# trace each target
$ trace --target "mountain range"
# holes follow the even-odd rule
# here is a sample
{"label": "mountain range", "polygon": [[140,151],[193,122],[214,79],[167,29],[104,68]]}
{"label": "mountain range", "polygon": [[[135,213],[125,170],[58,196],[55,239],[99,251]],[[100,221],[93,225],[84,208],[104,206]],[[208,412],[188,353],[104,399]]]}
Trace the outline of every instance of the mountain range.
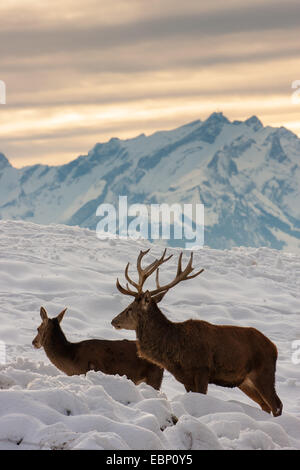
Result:
{"label": "mountain range", "polygon": [[213,113],[205,121],[197,120],[170,131],[160,131],[148,136],[142,134],[134,138],[123,140],[112,138],[107,143],[98,143],[86,154],[62,166],[34,165],[18,169],[13,167],[4,154],[0,153],[0,219],[21,219],[41,224],[58,223],[95,229],[99,219],[96,215],[96,209],[102,202],[118,204],[119,195],[128,195],[128,204],[139,203],[147,204],[176,203],[203,203],[205,208],[205,244],[213,248],[224,249],[236,246],[266,246],[293,251],[300,251],[300,139],[292,132],[283,127],[264,126],[255,115],[243,121],[231,121],[221,113]]}

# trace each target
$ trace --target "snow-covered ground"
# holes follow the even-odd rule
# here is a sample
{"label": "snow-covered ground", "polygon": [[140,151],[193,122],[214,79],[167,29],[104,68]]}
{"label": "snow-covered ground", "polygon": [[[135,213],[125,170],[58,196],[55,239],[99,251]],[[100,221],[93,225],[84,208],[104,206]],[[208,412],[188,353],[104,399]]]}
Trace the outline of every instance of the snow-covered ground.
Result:
{"label": "snow-covered ground", "polygon": [[[94,232],[74,227],[58,226],[42,226],[22,222],[0,221],[0,340],[6,344],[6,364],[0,365],[0,449],[273,449],[300,448],[300,365],[292,362],[292,342],[300,339],[300,256],[264,248],[240,248],[222,251],[205,248],[195,253],[194,266],[206,268],[200,277],[178,286],[168,293],[161,304],[162,311],[175,322],[191,318],[202,319],[218,324],[228,324],[257,327],[278,346],[277,379],[276,388],[284,407],[282,416],[275,418],[265,413],[245,395],[237,389],[209,386],[208,395],[189,393],[165,371],[161,393],[144,384],[135,385],[124,377],[106,375],[92,371],[85,376],[67,377],[50,364],[43,350],[34,350],[31,343],[40,322],[39,309],[42,304],[51,316],[58,314],[65,306],[69,308],[61,326],[70,341],[92,338],[119,339],[124,338],[135,339],[134,332],[114,330],[110,324],[112,317],[128,305],[129,299],[119,293],[114,285],[117,277],[123,279],[124,267],[129,260],[133,265],[139,250],[149,246],[147,242],[119,240],[98,241]],[[161,279],[169,279],[174,273],[177,260],[175,255],[161,270]],[[162,251],[159,246],[152,246],[151,255],[157,257]],[[178,418],[177,425],[173,424],[172,415]]]}

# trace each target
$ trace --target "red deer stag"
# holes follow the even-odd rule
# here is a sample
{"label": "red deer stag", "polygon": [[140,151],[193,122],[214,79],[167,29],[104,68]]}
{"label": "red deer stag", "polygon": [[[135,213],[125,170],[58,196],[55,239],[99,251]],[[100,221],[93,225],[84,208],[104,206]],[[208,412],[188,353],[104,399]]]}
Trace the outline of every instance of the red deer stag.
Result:
{"label": "red deer stag", "polygon": [[[204,321],[191,319],[183,322],[172,322],[166,318],[157,305],[168,291],[180,282],[194,278],[203,272],[203,268],[198,272],[191,274],[194,269],[192,265],[193,253],[184,271],[182,267],[182,252],[179,257],[176,276],[171,282],[163,286],[159,285],[159,266],[166,262],[171,256],[165,258],[166,249],[160,259],[156,260],[143,270],[141,263],[142,259],[149,250],[139,253],[137,262],[138,282],[133,281],[128,275],[129,262],[125,270],[125,276],[128,282],[126,288],[122,287],[117,279],[117,288],[123,294],[133,296],[134,300],[128,307],[112,320],[112,325],[117,329],[122,328],[136,331],[138,350],[140,356],[169,371],[180,382],[184,385],[186,390],[206,394],[209,383],[227,387],[239,387],[246,395],[259,404],[263,410],[276,416],[282,414],[282,404],[275,391],[275,373],[277,354],[276,346],[265,336],[255,328],[226,325],[215,325]],[[146,279],[156,270],[156,290],[142,292]],[[132,289],[129,284],[137,290]]]}
{"label": "red deer stag", "polygon": [[43,347],[49,360],[60,370],[69,375],[76,375],[85,374],[90,370],[101,371],[106,374],[114,375],[116,374],[125,375],[135,383],[145,382],[158,390],[160,389],[163,376],[163,369],[156,365],[138,357],[137,352],[136,341],[122,340],[106,340],[92,339],[74,343],[69,342],[66,338],[61,328],[60,324],[67,309],[64,309],[57,317],[50,319],[45,309],[41,306],[40,313],[43,323],[37,328],[38,333],[32,343],[35,348],[39,348]]}

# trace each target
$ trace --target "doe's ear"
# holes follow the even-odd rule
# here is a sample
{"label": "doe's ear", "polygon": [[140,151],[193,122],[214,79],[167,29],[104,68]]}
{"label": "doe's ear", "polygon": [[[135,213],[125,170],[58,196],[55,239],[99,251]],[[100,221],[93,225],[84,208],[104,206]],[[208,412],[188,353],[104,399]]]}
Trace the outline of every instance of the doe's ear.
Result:
{"label": "doe's ear", "polygon": [[154,296],[152,296],[152,300],[153,300],[157,303],[159,303],[163,298],[168,291],[168,290],[165,291],[160,293]]}
{"label": "doe's ear", "polygon": [[61,322],[64,316],[67,309],[66,307],[65,309],[61,311],[57,317],[56,317],[59,323]]}
{"label": "doe's ear", "polygon": [[44,307],[41,307],[40,310],[40,315],[43,321],[49,318],[48,317],[48,316],[46,311]]}

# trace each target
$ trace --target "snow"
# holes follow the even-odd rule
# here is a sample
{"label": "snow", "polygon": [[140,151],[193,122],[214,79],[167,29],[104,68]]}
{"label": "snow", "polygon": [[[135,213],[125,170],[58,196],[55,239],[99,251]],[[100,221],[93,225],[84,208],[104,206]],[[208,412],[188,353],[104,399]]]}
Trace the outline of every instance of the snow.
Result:
{"label": "snow", "polygon": [[[61,326],[70,342],[90,338],[121,339],[135,339],[134,332],[113,329],[110,323],[112,318],[129,303],[115,288],[116,277],[123,279],[124,269],[128,261],[134,266],[138,250],[150,247],[149,242],[124,240],[98,240],[94,232],[85,229],[59,225],[41,226],[26,222],[0,221],[0,340],[6,344],[6,364],[0,364],[0,449],[284,449],[300,449],[300,365],[292,362],[293,342],[300,339],[300,293],[300,256],[267,248],[236,248],[221,251],[205,248],[195,253],[193,266],[206,268],[202,276],[171,290],[161,303],[161,310],[173,321],[182,321],[189,318],[202,319],[218,324],[227,324],[256,327],[277,344],[279,354],[276,377],[276,390],[284,406],[282,416],[275,418],[267,414],[239,390],[210,385],[207,395],[186,392],[182,386],[166,371],[160,393],[144,383],[136,386],[125,377],[105,375],[91,370],[87,375],[69,377],[63,374],[50,363],[43,350],[34,350],[31,343],[40,324],[39,309],[42,304],[51,316],[57,315],[64,307],[69,307]],[[171,278],[174,273],[179,249],[169,249],[176,254],[161,271],[162,282]],[[161,248],[152,245],[149,257],[161,255]]]}
{"label": "snow", "polygon": [[200,203],[205,205],[205,230],[206,242],[210,247],[221,249],[243,244],[247,246],[265,246],[299,252],[300,236],[299,226],[300,212],[300,194],[299,190],[300,168],[299,162],[300,140],[295,134],[283,128],[263,127],[255,115],[241,123],[231,122],[220,113],[214,113],[203,122],[196,121],[173,130],[158,132],[148,136],[143,135],[125,140],[114,138],[105,143],[98,143],[84,156],[79,157],[65,165],[53,167],[42,165],[29,166],[21,169],[13,168],[3,155],[0,171],[0,219],[16,219],[45,224],[55,223],[73,225],[94,229],[100,219],[96,215],[97,207],[103,203],[110,203],[117,207],[119,195],[129,195],[128,203],[166,203],[170,204]]}

